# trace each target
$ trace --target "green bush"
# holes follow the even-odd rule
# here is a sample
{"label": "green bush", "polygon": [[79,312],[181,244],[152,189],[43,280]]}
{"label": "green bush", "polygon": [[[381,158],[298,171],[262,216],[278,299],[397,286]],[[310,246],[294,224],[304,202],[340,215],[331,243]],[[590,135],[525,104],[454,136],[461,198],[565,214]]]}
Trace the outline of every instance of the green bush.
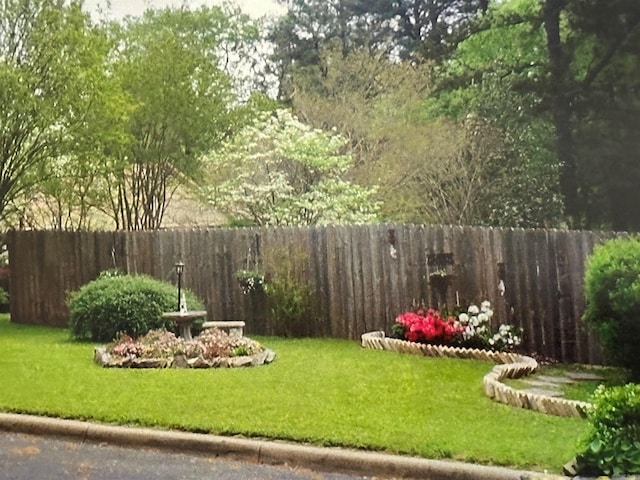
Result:
{"label": "green bush", "polygon": [[640,385],[634,384],[628,384],[621,387],[598,387],[592,400],[593,406],[588,415],[590,430],[582,447],[582,453],[577,456],[577,464],[579,473],[583,475],[601,475],[640,474]]}
{"label": "green bush", "polygon": [[[70,327],[72,336],[77,339],[104,342],[112,341],[120,331],[135,338],[146,333],[152,329],[164,328],[176,332],[175,322],[162,318],[163,313],[177,310],[178,304],[176,287],[170,284],[145,275],[125,275],[109,272],[90,282],[69,295],[68,302],[70,314]],[[191,291],[184,289],[189,310],[203,310],[203,304]]]}
{"label": "green bush", "polygon": [[312,296],[311,290],[307,285],[289,277],[276,277],[269,282],[267,288],[265,289],[268,302],[268,314],[276,335],[287,337],[303,336],[309,321],[311,296]]}
{"label": "green bush", "polygon": [[586,308],[583,318],[597,333],[608,361],[628,369],[632,380],[640,380],[640,357],[637,353],[637,347],[640,343],[640,240],[636,238],[622,238],[609,241],[597,246],[587,262],[585,276],[585,290]]}
{"label": "green bush", "polygon": [[9,305],[9,294],[4,288],[0,287],[0,307]]}
{"label": "green bush", "polygon": [[310,285],[306,282],[309,255],[301,245],[289,247],[279,246],[270,247],[264,251],[265,283],[264,290],[267,302],[267,315],[274,334],[287,337],[300,337],[308,334],[311,317],[311,309],[313,297],[313,292]]}

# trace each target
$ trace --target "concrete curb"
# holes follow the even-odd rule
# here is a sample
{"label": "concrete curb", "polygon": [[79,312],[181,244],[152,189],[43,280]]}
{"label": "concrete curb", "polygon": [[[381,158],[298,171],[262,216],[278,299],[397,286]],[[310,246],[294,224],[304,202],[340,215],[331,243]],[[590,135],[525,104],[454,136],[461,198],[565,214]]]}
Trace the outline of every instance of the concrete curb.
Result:
{"label": "concrete curb", "polygon": [[325,448],[296,444],[183,432],[113,426],[87,422],[19,414],[0,413],[0,430],[21,433],[72,438],[83,442],[102,443],[125,446],[156,448],[184,453],[204,454],[268,465],[284,465],[328,472],[352,474],[358,475],[437,480],[492,480],[563,479],[567,477],[556,476],[505,468],[469,464],[453,461],[433,460],[336,448]]}

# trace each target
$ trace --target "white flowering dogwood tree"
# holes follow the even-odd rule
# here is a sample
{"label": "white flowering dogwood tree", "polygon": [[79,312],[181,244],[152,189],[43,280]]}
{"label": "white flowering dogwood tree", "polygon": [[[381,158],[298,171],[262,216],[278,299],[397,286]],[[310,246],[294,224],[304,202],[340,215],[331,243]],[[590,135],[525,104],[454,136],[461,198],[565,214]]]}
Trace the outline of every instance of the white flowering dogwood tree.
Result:
{"label": "white flowering dogwood tree", "polygon": [[350,181],[346,177],[352,164],[352,158],[345,139],[337,134],[311,128],[297,119],[288,110],[280,109],[273,112],[263,112],[248,126],[239,131],[223,148],[209,154],[206,159],[211,176],[209,185],[204,189],[207,200],[217,209],[234,218],[246,219],[259,226],[330,224],[339,223],[369,223],[378,220],[379,204],[373,200],[376,188],[367,188]]}

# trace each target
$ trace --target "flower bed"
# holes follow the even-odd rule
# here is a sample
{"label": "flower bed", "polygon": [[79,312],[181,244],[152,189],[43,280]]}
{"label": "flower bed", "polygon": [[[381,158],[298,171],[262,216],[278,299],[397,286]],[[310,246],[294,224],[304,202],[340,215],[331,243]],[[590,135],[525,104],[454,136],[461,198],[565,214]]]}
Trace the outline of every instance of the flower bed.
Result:
{"label": "flower bed", "polygon": [[521,343],[520,332],[511,325],[501,324],[496,332],[492,332],[490,324],[493,314],[490,302],[485,300],[478,306],[474,304],[470,305],[467,310],[459,313],[457,317],[450,315],[444,315],[439,311],[432,308],[421,308],[403,313],[398,316],[392,328],[392,337],[424,344],[471,348],[495,351],[511,351]]}
{"label": "flower bed", "polygon": [[[384,332],[380,331],[366,333],[361,336],[362,346],[367,348],[436,357],[445,357],[465,359],[472,359],[503,364],[512,363],[517,363],[524,358],[530,359],[522,355],[510,352],[501,352],[481,349],[429,344],[419,343],[393,338],[386,337]],[[530,360],[535,363],[537,369],[537,362],[531,358]]]}
{"label": "flower bed", "polygon": [[275,358],[275,353],[249,338],[231,336],[219,329],[214,328],[205,330],[199,335],[190,340],[186,340],[162,329],[152,330],[145,335],[135,339],[127,335],[121,335],[112,343],[106,346],[96,348],[94,352],[94,360],[99,364],[106,367],[137,368],[207,368],[253,366],[271,363]]}

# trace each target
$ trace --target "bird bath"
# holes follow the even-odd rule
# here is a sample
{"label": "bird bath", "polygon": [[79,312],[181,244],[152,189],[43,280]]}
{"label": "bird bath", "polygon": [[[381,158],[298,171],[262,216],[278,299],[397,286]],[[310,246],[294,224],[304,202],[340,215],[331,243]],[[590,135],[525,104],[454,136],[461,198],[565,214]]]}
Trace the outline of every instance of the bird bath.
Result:
{"label": "bird bath", "polygon": [[194,321],[201,318],[206,318],[207,314],[207,311],[180,311],[176,312],[168,312],[163,314],[161,318],[169,319],[175,321],[179,328],[180,337],[188,341],[192,340],[191,327]]}
{"label": "bird bath", "polygon": [[178,276],[178,296],[179,300],[178,311],[163,313],[162,318],[175,321],[179,328],[179,334],[184,340],[188,341],[192,340],[191,327],[194,321],[198,319],[204,319],[207,315],[207,311],[188,311],[187,308],[185,295],[181,291],[180,278],[182,270],[177,268]]}

